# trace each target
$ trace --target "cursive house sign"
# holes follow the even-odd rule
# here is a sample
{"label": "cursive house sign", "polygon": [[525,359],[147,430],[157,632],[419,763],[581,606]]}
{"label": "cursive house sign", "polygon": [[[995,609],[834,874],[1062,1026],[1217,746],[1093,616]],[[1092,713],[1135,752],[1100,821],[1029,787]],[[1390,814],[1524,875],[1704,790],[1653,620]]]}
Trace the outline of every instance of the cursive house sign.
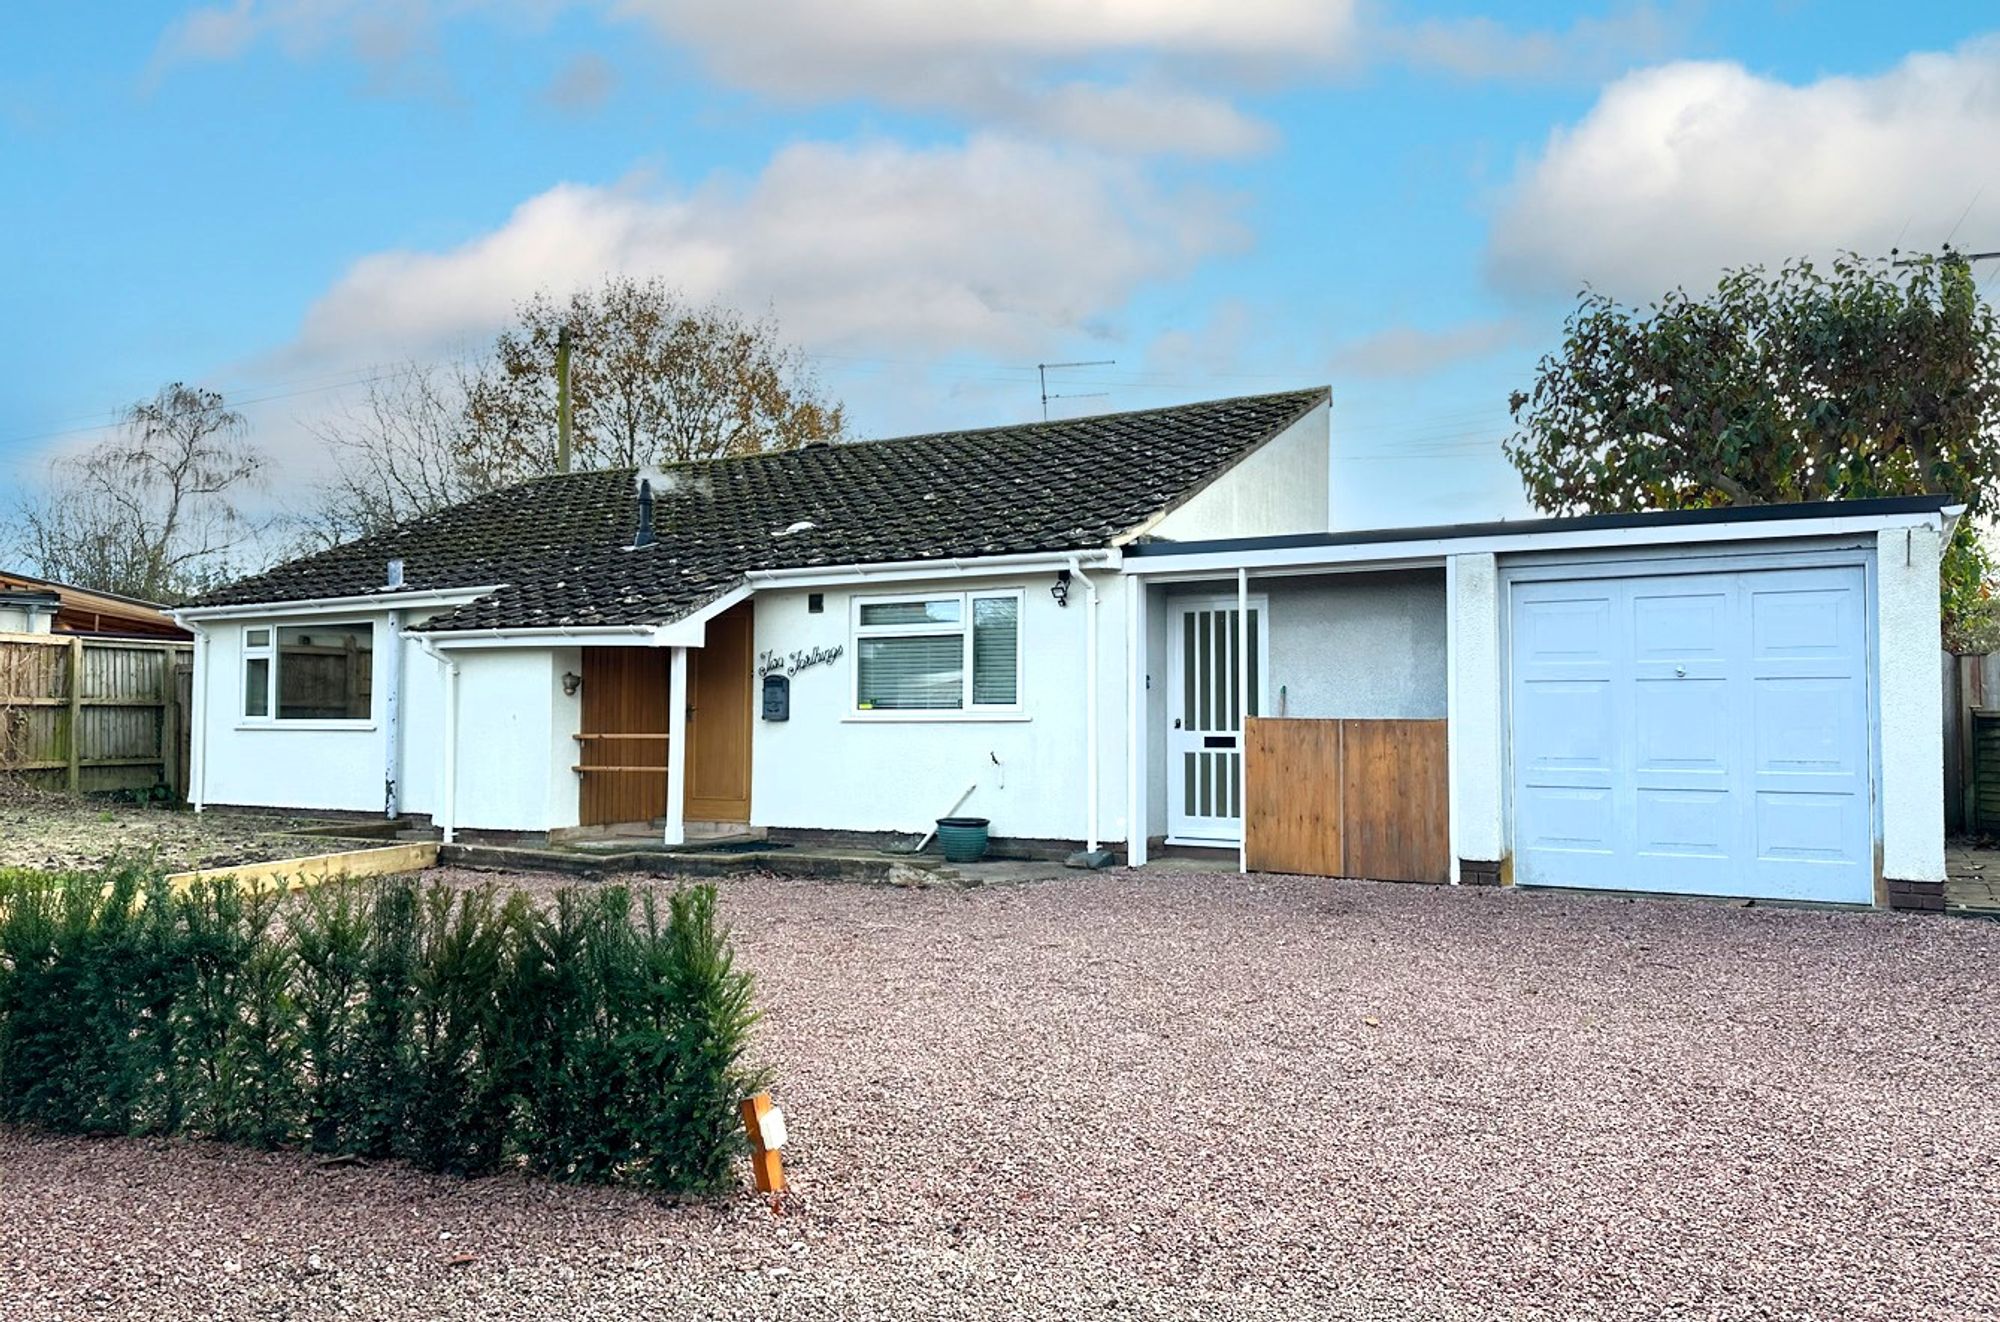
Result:
{"label": "cursive house sign", "polygon": [[758,659],[758,674],[762,676],[778,673],[790,676],[819,665],[831,664],[844,654],[844,645],[838,644],[829,647],[814,647],[783,653],[768,650],[761,652]]}

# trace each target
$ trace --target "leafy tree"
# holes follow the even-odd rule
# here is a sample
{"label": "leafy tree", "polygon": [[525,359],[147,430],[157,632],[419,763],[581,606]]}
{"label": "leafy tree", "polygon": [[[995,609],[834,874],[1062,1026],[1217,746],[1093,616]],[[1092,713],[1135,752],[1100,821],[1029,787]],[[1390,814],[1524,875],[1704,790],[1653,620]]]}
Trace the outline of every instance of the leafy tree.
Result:
{"label": "leafy tree", "polygon": [[1990,566],[1973,524],[1991,513],[2000,469],[2000,334],[1963,257],[1948,252],[1897,261],[1844,256],[1827,268],[1797,260],[1772,273],[1756,266],[1728,273],[1705,299],[1675,290],[1641,311],[1586,289],[1566,323],[1563,349],[1542,359],[1533,388],[1510,398],[1517,429],[1505,447],[1536,507],[1552,513],[1612,512],[1942,493],[1969,507],[1945,559],[1943,599],[1947,640],[1982,612]]}
{"label": "leafy tree", "polygon": [[39,575],[80,586],[170,604],[234,577],[234,560],[250,552],[261,529],[244,511],[240,499],[260,485],[265,461],[245,440],[245,421],[218,392],[175,383],[125,411],[116,433],[81,453],[55,461],[42,491],[21,502],[18,535],[21,551]]}
{"label": "leafy tree", "polygon": [[823,399],[802,352],[780,340],[775,321],[750,319],[722,305],[692,305],[662,280],[612,276],[597,287],[578,290],[563,304],[542,292],[519,307],[518,325],[501,333],[494,346],[494,366],[475,383],[468,404],[465,449],[491,467],[519,477],[550,471],[555,463],[558,341],[565,326],[570,334],[574,468],[598,468],[670,463],[796,448],[812,440],[839,440],[846,430],[843,409]]}

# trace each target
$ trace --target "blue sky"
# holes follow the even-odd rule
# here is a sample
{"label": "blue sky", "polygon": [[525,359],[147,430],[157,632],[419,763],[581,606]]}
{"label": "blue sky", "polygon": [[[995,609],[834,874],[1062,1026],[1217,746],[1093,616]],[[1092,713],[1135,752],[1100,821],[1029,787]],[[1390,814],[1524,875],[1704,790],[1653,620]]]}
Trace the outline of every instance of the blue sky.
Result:
{"label": "blue sky", "polygon": [[849,0],[837,6],[806,0],[226,0],[206,7],[84,3],[38,7],[10,23],[17,56],[0,77],[0,228],[12,256],[0,329],[0,482],[31,481],[52,452],[87,441],[115,408],[178,378],[225,388],[296,483],[316,469],[311,420],[349,404],[390,364],[450,360],[480,345],[519,297],[626,269],[777,316],[866,436],[1037,416],[1036,361],[1115,358],[1117,366],[1058,374],[1071,413],[1329,382],[1335,388],[1335,511],[1341,524],[1418,523],[1521,513],[1519,491],[1499,454],[1508,389],[1526,384],[1583,281],[1641,301],[1677,281],[1700,285],[1728,265],[1850,248],[2000,246],[2000,45],[1974,4],[1734,3],[1427,5],[1337,0]]}

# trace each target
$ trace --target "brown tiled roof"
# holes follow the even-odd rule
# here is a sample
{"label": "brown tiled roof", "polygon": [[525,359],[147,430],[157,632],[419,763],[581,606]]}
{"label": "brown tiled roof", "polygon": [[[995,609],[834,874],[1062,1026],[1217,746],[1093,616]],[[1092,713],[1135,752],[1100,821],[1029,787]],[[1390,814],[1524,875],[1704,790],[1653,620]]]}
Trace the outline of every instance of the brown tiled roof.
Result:
{"label": "brown tiled roof", "polygon": [[414,627],[433,630],[670,623],[728,591],[754,570],[957,558],[1100,548],[1182,501],[1329,397],[1322,388],[1093,417],[806,449],[676,466],[656,484],[656,545],[634,550],[636,470],[610,470],[536,478],[237,582],[196,603],[213,606],[379,593],[388,559],[403,559],[406,591],[499,585],[479,599]]}

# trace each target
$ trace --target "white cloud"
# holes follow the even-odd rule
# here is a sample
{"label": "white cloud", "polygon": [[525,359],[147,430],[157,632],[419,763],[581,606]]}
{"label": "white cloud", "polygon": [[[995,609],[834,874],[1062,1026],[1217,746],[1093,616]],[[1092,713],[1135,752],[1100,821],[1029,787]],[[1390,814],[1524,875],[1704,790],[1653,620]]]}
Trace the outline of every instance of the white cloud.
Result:
{"label": "white cloud", "polygon": [[601,109],[618,87],[618,72],[608,61],[590,51],[575,56],[562,67],[544,90],[543,100],[552,107],[566,113],[583,114]]}
{"label": "white cloud", "polygon": [[842,92],[861,71],[906,78],[914,68],[964,60],[1066,61],[1135,53],[1163,54],[1194,58],[1316,59],[1339,53],[1351,39],[1357,15],[1354,0],[956,0],[851,0],[834,6],[819,0],[770,0],[752,7],[733,0],[617,0],[617,12],[649,19],[675,38],[701,47],[729,77],[746,85]]}
{"label": "white cloud", "polygon": [[[854,97],[1102,147],[1146,153],[1212,156],[1247,154],[1268,146],[1272,132],[1228,99],[1256,69],[1297,71],[1341,56],[1353,45],[1355,0],[854,0],[834,6],[819,0],[775,0],[752,7],[726,0],[619,0],[613,12],[648,22],[672,42],[695,50],[717,78],[779,100],[799,103]],[[1201,89],[1226,64],[1221,90]]]}
{"label": "white cloud", "polygon": [[1657,59],[1682,25],[1645,2],[1559,30],[1518,30],[1486,17],[1399,23],[1384,18],[1371,0],[728,0],[230,0],[191,12],[169,29],[155,58],[155,72],[184,62],[232,59],[267,40],[297,59],[341,49],[371,66],[378,90],[425,89],[433,84],[406,69],[444,21],[476,13],[537,25],[567,10],[589,11],[654,29],[668,45],[689,51],[719,81],[789,105],[856,101],[952,118],[958,123],[1144,155],[1239,157],[1269,148],[1276,132],[1241,106],[1241,98],[1279,86],[1342,75],[1374,59],[1469,79],[1595,79],[1641,55]]}
{"label": "white cloud", "polygon": [[1732,63],[1677,63],[1626,76],[1606,89],[1584,120],[1553,135],[1539,156],[1525,164],[1502,198],[1488,247],[1488,273],[1503,288],[1567,294],[1586,281],[1627,297],[1647,297],[1678,283],[1707,284],[1723,268],[1852,250],[1878,254],[1892,247],[1935,249],[1958,226],[1958,241],[1979,246],[2000,235],[2000,156],[1982,147],[2000,138],[2000,39],[1987,38],[1950,52],[1914,55],[1876,77],[1831,77],[1800,86],[1760,77]]}
{"label": "white cloud", "polygon": [[1599,80],[1638,59],[1657,59],[1681,39],[1686,22],[1684,15],[1668,13],[1651,4],[1641,4],[1606,15],[1581,17],[1565,29],[1516,29],[1487,16],[1430,20],[1379,29],[1374,40],[1384,54],[1415,67],[1434,70],[1465,80],[1542,82]]}
{"label": "white cloud", "polygon": [[311,308],[288,358],[331,363],[428,349],[488,333],[508,319],[516,302],[541,287],[561,292],[611,272],[661,276],[697,298],[717,297],[750,310],[772,307],[787,335],[811,347],[1030,352],[1101,326],[1145,283],[1171,277],[1241,239],[1227,205],[1208,193],[1164,190],[1127,162],[984,135],[961,146],[919,150],[888,143],[857,146],[805,144],[784,149],[748,183],[715,180],[688,192],[631,181],[613,188],[565,183],[525,201],[499,228],[445,252],[382,252],[359,261]]}
{"label": "white cloud", "polygon": [[1464,362],[1486,357],[1520,346],[1527,338],[1527,328],[1518,318],[1469,321],[1437,330],[1398,325],[1358,339],[1335,349],[1331,365],[1340,375],[1374,379],[1404,379],[1426,376]]}
{"label": "white cloud", "polygon": [[[794,104],[852,98],[1100,148],[1161,155],[1240,156],[1265,149],[1275,135],[1230,99],[1253,68],[1296,70],[1338,57],[1351,47],[1355,0],[972,0],[861,0],[837,6],[814,0],[772,0],[756,5],[690,0],[230,0],[190,11],[164,33],[154,57],[153,77],[180,64],[234,60],[265,41],[296,59],[342,50],[368,65],[379,89],[411,84],[406,64],[444,20],[478,12],[507,14],[532,23],[568,8],[590,8],[651,27],[669,42],[690,49],[724,82]],[[1220,90],[1195,85],[1221,65],[1232,66]],[[579,99],[560,84],[550,92],[568,105]]]}

